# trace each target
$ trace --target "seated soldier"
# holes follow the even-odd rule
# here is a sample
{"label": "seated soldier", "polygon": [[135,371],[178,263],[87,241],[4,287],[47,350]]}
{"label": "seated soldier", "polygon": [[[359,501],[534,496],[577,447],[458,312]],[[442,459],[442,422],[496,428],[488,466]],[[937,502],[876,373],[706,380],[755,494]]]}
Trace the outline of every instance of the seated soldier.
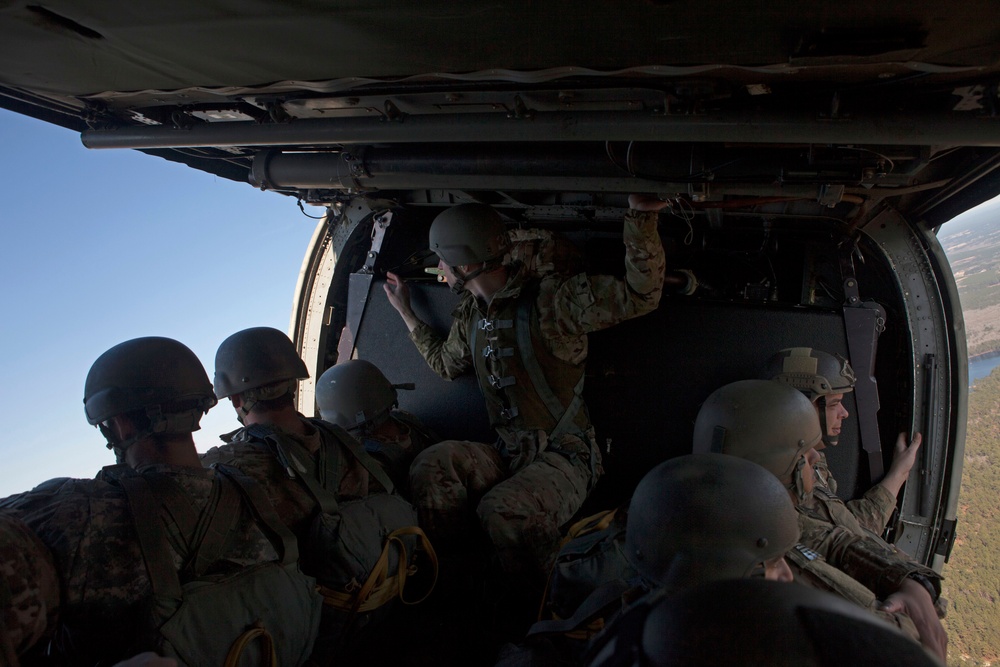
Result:
{"label": "seated soldier", "polygon": [[215,393],[218,398],[229,398],[243,427],[222,437],[228,444],[212,448],[201,457],[204,465],[223,463],[239,469],[262,485],[282,521],[299,537],[303,569],[318,580],[326,603],[315,657],[319,663],[345,657],[345,650],[373,638],[370,632],[362,636],[361,629],[369,630],[391,610],[389,604],[402,595],[410,557],[419,542],[428,553],[433,553],[417,525],[416,511],[405,499],[393,494],[395,486],[378,462],[343,428],[322,420],[306,418],[296,410],[293,398],[299,380],[308,377],[308,372],[287,335],[271,327],[258,327],[239,331],[222,342],[216,354]]}
{"label": "seated soldier", "polygon": [[585,662],[588,667],[701,667],[729,665],[780,667],[829,667],[835,665],[878,665],[882,667],[936,667],[938,662],[891,627],[836,596],[805,587],[755,579],[733,579],[712,582],[691,588],[676,596],[659,598],[642,614],[634,614],[615,626],[614,651],[607,651],[607,645],[598,645]]}
{"label": "seated soldier", "polygon": [[111,664],[143,651],[155,651],[186,664],[222,664],[238,660],[244,647],[249,658],[260,660],[267,651],[275,651],[281,664],[300,665],[309,657],[317,630],[321,600],[315,591],[315,580],[298,572],[296,540],[278,520],[258,486],[234,469],[205,470],[200,464],[192,436],[203,414],[216,403],[208,377],[196,356],[177,340],[151,337],[129,340],[108,350],[95,361],[85,381],[84,401],[87,420],[101,430],[120,465],[105,467],[96,480],[53,479],[28,492],[0,500],[0,508],[22,520],[51,552],[62,588],[59,616],[48,651],[54,664],[79,665]]}
{"label": "seated soldier", "polygon": [[398,409],[397,389],[414,389],[414,384],[391,384],[378,367],[366,360],[354,359],[339,363],[325,371],[316,383],[316,401],[322,419],[346,430],[363,443],[366,451],[379,461],[399,490],[408,489],[410,465],[417,454],[438,441],[438,437],[413,415]]}
{"label": "seated soldier", "polygon": [[843,421],[850,416],[843,404],[844,394],[853,392],[856,381],[855,373],[846,359],[810,348],[799,347],[780,350],[766,364],[762,377],[784,383],[802,392],[815,405],[824,435],[821,443],[817,445],[818,459],[814,467],[817,474],[814,496],[818,507],[830,522],[850,528],[856,526],[862,527],[878,535],[883,533],[896,505],[898,493],[905,482],[913,465],[922,440],[920,433],[915,433],[911,444],[907,445],[906,432],[898,434],[892,464],[883,479],[866,492],[862,498],[849,501],[845,504],[836,494],[837,484],[827,464],[823,448],[838,444]]}
{"label": "seated soldier", "polygon": [[57,617],[60,595],[58,575],[52,555],[48,549],[31,530],[15,517],[7,513],[0,513],[0,664],[10,667],[18,667],[20,657],[41,642],[54,629]]}
{"label": "seated soldier", "polygon": [[864,537],[853,535],[815,515],[811,509],[814,478],[815,446],[821,439],[822,433],[817,413],[807,398],[797,391],[782,384],[765,380],[747,380],[729,384],[715,391],[703,404],[695,423],[694,451],[727,453],[754,461],[774,474],[788,489],[797,510],[802,544],[825,557],[829,563],[859,582],[885,601],[880,608],[891,613],[903,611],[911,618],[925,646],[944,660],[947,638],[932,605],[940,590],[940,575],[909,559],[901,558],[892,547],[874,536]]}

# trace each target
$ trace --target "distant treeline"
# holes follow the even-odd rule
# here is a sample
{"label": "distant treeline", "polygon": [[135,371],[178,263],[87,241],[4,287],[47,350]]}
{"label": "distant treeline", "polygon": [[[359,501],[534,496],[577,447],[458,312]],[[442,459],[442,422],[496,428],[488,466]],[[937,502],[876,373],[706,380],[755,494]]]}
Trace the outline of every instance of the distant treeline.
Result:
{"label": "distant treeline", "polygon": [[977,667],[1000,661],[1000,538],[1000,503],[996,500],[1000,486],[1000,367],[987,377],[977,381],[976,390],[969,394],[968,428],[965,446],[964,465],[957,517],[957,540],[949,562],[944,567],[944,595],[951,603],[945,624],[949,634],[949,666]]}

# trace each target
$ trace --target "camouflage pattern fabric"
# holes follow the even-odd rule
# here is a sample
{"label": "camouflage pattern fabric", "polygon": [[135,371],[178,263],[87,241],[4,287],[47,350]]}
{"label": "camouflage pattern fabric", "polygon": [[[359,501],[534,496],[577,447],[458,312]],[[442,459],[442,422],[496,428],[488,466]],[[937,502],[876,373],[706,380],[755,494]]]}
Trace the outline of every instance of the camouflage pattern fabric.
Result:
{"label": "camouflage pattern fabric", "polygon": [[58,575],[52,555],[42,542],[21,522],[9,514],[0,513],[0,664],[17,665],[17,657],[36,644],[54,626],[59,605],[60,596]]}
{"label": "camouflage pattern fabric", "polygon": [[531,464],[511,475],[507,464],[494,446],[466,441],[444,441],[429,448],[417,456],[411,468],[412,495],[423,527],[435,544],[446,549],[468,538],[469,530],[477,521],[495,547],[502,567],[508,574],[525,573],[541,577],[550,571],[559,548],[560,526],[569,520],[581,506],[587,495],[591,471],[588,456],[589,446],[578,438],[565,435],[560,444],[562,451],[578,454],[569,456],[549,451],[541,452]]}
{"label": "camouflage pattern fabric", "polygon": [[913,576],[928,583],[934,590],[933,598],[939,598],[941,577],[934,571],[909,559],[905,554],[873,535],[854,533],[840,525],[835,525],[809,507],[797,506],[802,544],[817,552],[831,564],[873,591],[879,599],[884,599],[899,588],[905,578]]}
{"label": "camouflage pattern fabric", "polygon": [[379,464],[396,486],[401,495],[409,497],[409,469],[416,455],[441,439],[420,423],[417,417],[405,411],[393,410],[390,415],[390,428],[378,428],[370,432],[359,433],[357,436],[366,450]]}
{"label": "camouflage pattern fabric", "polygon": [[[544,342],[553,355],[569,363],[578,364],[586,360],[588,349],[587,333],[600,330],[655,310],[661,297],[665,266],[664,252],[657,230],[657,213],[629,211],[625,218],[624,239],[626,250],[626,275],[624,280],[609,276],[592,276],[581,273],[568,278],[555,274],[544,277],[536,302],[538,317]],[[452,379],[472,370],[471,352],[467,340],[468,322],[454,321],[447,338],[443,338],[426,324],[419,325],[409,336],[433,370],[446,379]],[[472,295],[466,295],[465,300],[472,299]]]}
{"label": "camouflage pattern fabric", "polygon": [[856,519],[860,526],[877,535],[882,535],[896,505],[896,499],[880,484],[876,484],[867,491],[862,498],[844,502],[836,494],[837,486],[824,454],[820,452],[820,459],[814,466],[816,474],[816,485],[814,496],[816,503],[824,505],[824,513],[829,515],[840,512],[841,504]]}
{"label": "camouflage pattern fabric", "polygon": [[867,609],[875,615],[898,629],[919,644],[920,636],[910,617],[903,613],[890,613],[879,610],[880,601],[872,591],[857,581],[828,563],[817,553],[799,544],[786,555],[786,560],[794,576],[797,583],[835,594],[851,602]]}
{"label": "camouflage pattern fabric", "polygon": [[[60,617],[60,636],[54,639],[54,648],[68,664],[93,664],[98,658],[112,660],[128,658],[129,643],[135,637],[137,624],[145,617],[144,608],[153,593],[125,496],[120,487],[101,479],[89,480],[59,478],[43,483],[31,491],[0,500],[0,509],[11,513],[29,527],[51,551],[63,589]],[[225,561],[236,566],[246,566],[278,559],[275,551],[244,508],[244,515],[235,527],[224,555]],[[205,507],[212,492],[214,471],[195,468],[157,464],[138,469],[144,475],[164,475],[179,483],[198,512]],[[184,563],[182,556],[174,551],[172,558],[179,571]]]}
{"label": "camouflage pattern fabric", "polygon": [[[207,467],[215,463],[230,465],[240,470],[262,486],[283,522],[298,535],[307,528],[318,507],[314,498],[281,464],[269,444],[251,435],[243,428],[222,437],[229,443],[215,447],[200,455],[203,465]],[[338,501],[355,499],[385,490],[343,445],[311,424],[308,419],[300,415],[310,432],[304,437],[272,427],[267,428],[278,436],[291,439],[316,456],[322,447],[328,448],[328,452],[341,457],[341,475],[335,494]]]}

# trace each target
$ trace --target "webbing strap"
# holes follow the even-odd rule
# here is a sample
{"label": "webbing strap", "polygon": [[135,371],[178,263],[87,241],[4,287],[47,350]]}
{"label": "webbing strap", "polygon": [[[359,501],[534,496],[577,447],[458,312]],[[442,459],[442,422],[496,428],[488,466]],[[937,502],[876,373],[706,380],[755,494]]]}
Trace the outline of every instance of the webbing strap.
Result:
{"label": "webbing strap", "polygon": [[146,565],[154,595],[178,599],[182,599],[182,590],[178,575],[173,562],[165,531],[159,516],[159,506],[147,482],[142,476],[136,474],[123,476],[119,479],[125,494],[134,522],[142,555]]}
{"label": "webbing strap", "polygon": [[[371,611],[399,597],[403,604],[414,605],[424,601],[434,589],[439,573],[437,556],[424,531],[415,525],[395,530],[387,536],[381,553],[365,581],[360,587],[354,586],[345,591],[339,591],[319,584],[318,589],[328,606],[354,614]],[[415,536],[419,543],[418,547],[426,551],[433,570],[432,582],[425,594],[415,600],[407,600],[404,595],[404,591],[408,576],[414,572],[409,569],[409,555],[402,537]],[[390,576],[388,572],[389,557],[393,546],[400,551],[396,574]]]}
{"label": "webbing strap", "polygon": [[231,646],[224,663],[224,667],[237,667],[241,657],[247,646],[256,639],[261,639],[263,643],[262,655],[268,659],[267,664],[260,667],[279,667],[273,638],[270,634],[259,622],[239,636]]}
{"label": "webbing strap", "polygon": [[[284,438],[271,438],[280,457],[286,460],[298,479],[317,503],[323,513],[332,514],[338,511],[339,505],[334,491],[329,490],[319,483],[316,464],[305,448]],[[324,452],[328,448],[324,446],[321,450],[322,454],[320,458],[325,465],[326,475],[325,481],[335,487],[339,484],[339,463],[331,463],[331,461],[340,459],[336,452]],[[330,465],[334,467],[331,475]]]}
{"label": "webbing strap", "polygon": [[574,389],[574,397],[568,406],[564,407],[551,388],[537,359],[531,339],[531,322],[533,299],[522,297],[518,303],[516,334],[518,346],[524,367],[530,378],[534,388],[556,422],[556,426],[549,434],[549,439],[554,440],[563,434],[569,432],[575,418],[583,403],[582,394],[584,376],[581,377]]}
{"label": "webbing strap", "polygon": [[528,631],[527,636],[539,634],[564,633],[579,629],[592,617],[599,613],[608,606],[621,598],[623,594],[633,587],[621,580],[612,580],[603,584],[596,589],[581,603],[572,616],[566,619],[558,619],[538,621],[532,625]]}
{"label": "webbing strap", "polygon": [[298,561],[298,546],[294,535],[284,524],[280,519],[263,490],[250,478],[236,468],[216,463],[213,468],[235,484],[257,520],[258,525],[280,553],[282,565],[287,566]]}
{"label": "webbing strap", "polygon": [[394,484],[376,460],[364,450],[363,445],[356,439],[344,430],[321,420],[311,420],[313,424],[341,442],[362,465],[385,489],[387,493],[393,493],[395,489]]}
{"label": "webbing strap", "polygon": [[227,481],[220,480],[213,487],[213,500],[202,513],[196,530],[197,540],[195,544],[194,558],[190,566],[195,577],[201,577],[211,565],[220,559],[239,518],[241,501],[239,492],[235,486]]}
{"label": "webbing strap", "polygon": [[[191,496],[174,480],[164,475],[150,475],[143,478],[149,486],[150,490],[160,505],[159,511],[164,514],[177,525],[177,534],[167,530],[167,539],[175,542],[179,553],[184,554],[193,554],[199,539],[198,529],[200,512],[195,505]],[[213,486],[213,495],[216,490]]]}

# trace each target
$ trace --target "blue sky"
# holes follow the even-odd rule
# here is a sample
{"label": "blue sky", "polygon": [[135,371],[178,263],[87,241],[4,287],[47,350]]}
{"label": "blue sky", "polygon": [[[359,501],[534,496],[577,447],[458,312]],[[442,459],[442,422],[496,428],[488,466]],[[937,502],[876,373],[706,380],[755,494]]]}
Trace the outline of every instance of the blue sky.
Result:
{"label": "blue sky", "polygon": [[[0,109],[0,172],[2,199],[0,218],[0,314],[0,423],[5,428],[0,444],[0,498],[56,476],[90,477],[114,459],[97,430],[86,423],[82,402],[84,380],[93,360],[111,346],[136,336],[158,335],[176,338],[192,348],[212,375],[215,350],[227,335],[250,326],[272,326],[287,332],[296,282],[304,254],[317,222],[302,215],[293,199],[216,177],[165,160],[129,150],[91,151],[81,145],[79,134]],[[219,405],[209,413],[195,437],[200,451],[215,444],[218,434],[238,427],[231,406]],[[309,214],[318,215],[322,210],[308,207]]]}

